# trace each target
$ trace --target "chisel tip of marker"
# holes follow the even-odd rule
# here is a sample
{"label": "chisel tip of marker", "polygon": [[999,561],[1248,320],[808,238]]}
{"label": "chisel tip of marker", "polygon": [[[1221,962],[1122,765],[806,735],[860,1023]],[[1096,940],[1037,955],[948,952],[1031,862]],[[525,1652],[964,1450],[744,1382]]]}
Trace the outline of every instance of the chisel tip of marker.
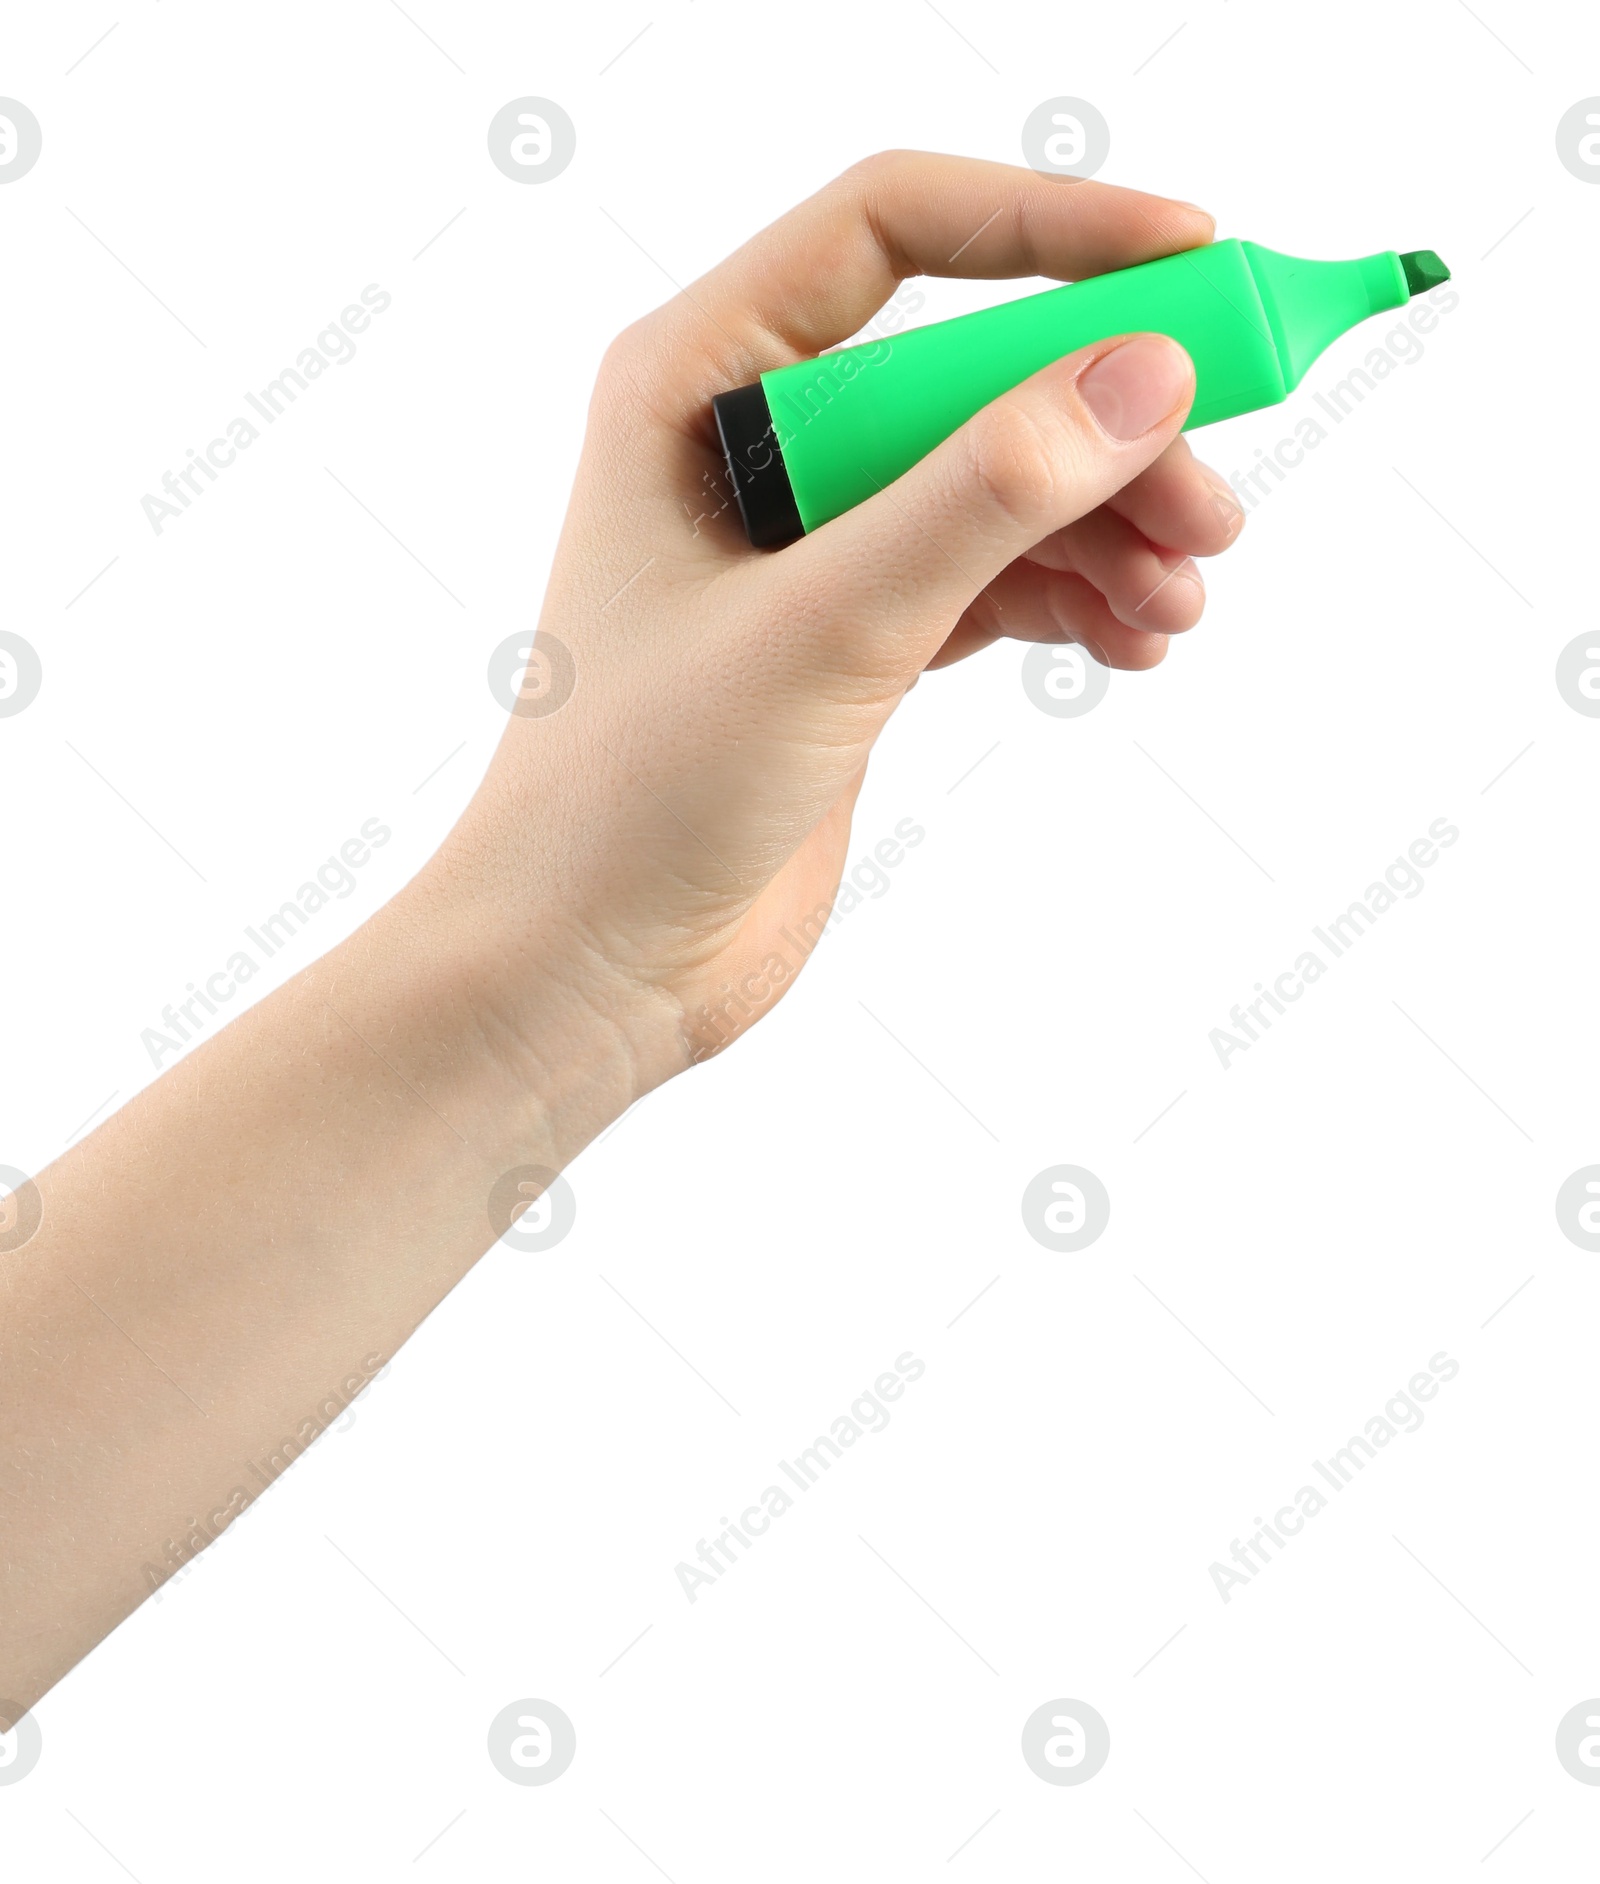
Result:
{"label": "chisel tip of marker", "polygon": [[1400,260],[1410,294],[1414,297],[1450,279],[1450,271],[1435,252],[1428,249],[1401,254]]}

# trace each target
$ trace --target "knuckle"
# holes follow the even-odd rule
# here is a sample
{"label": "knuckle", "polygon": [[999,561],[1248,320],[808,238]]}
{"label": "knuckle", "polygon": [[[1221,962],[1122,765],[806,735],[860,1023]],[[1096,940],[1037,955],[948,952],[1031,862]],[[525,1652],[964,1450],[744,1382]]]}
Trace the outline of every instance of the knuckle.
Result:
{"label": "knuckle", "polygon": [[1067,476],[1065,443],[1060,426],[1043,417],[1026,402],[1005,396],[988,408],[979,422],[970,428],[967,471],[971,484],[1004,519],[1019,526],[1044,531],[1056,523],[1060,493]]}
{"label": "knuckle", "polygon": [[657,340],[648,316],[635,321],[615,335],[606,348],[599,365],[594,392],[594,399],[602,403],[634,397],[649,383]]}
{"label": "knuckle", "polygon": [[848,167],[837,180],[842,185],[862,187],[871,190],[887,182],[900,172],[910,154],[900,149],[887,149],[872,153]]}
{"label": "knuckle", "polygon": [[642,319],[632,323],[617,333],[609,343],[602,358],[600,372],[608,378],[627,379],[642,366],[649,343],[647,320]]}

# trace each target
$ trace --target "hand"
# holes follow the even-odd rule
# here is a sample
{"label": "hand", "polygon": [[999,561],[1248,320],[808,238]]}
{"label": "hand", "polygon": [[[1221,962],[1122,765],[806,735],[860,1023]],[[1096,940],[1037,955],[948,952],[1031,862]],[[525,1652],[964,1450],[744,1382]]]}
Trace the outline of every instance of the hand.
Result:
{"label": "hand", "polygon": [[1243,512],[1178,436],[1194,390],[1188,355],[1160,335],[1106,341],[1063,358],[994,403],[884,492],[778,553],[750,550],[733,507],[695,526],[683,502],[725,478],[710,405],[714,394],[851,337],[910,273],[1079,278],[1210,241],[1213,220],[1188,204],[954,157],[894,152],[859,164],[613,343],[602,369],[538,633],[571,700],[541,717],[513,717],[481,791],[440,859],[451,897],[470,896],[475,931],[502,938],[480,992],[500,1028],[521,1039],[537,1031],[541,995],[516,964],[548,959],[553,929],[586,1000],[622,1019],[642,1090],[725,1044],[775,1002],[802,966],[790,937],[816,935],[838,888],[855,800],[875,738],[917,677],[996,640],[1077,641],[1105,665],[1148,669],[1200,615],[1205,595],[1192,556],[1218,553],[1237,533]]}
{"label": "hand", "polygon": [[27,1706],[162,1580],[250,1504],[508,1227],[507,1200],[531,1195],[643,1091],[740,1033],[790,985],[838,887],[852,807],[874,739],[918,674],[1000,636],[1080,640],[1105,661],[1147,667],[1200,610],[1186,555],[1223,547],[1228,513],[1176,434],[1192,395],[1188,359],[1167,340],[1109,341],[1057,363],[988,409],[881,495],[775,555],[749,551],[732,514],[696,533],[681,504],[717,466],[711,396],[855,332],[908,269],[1082,275],[1207,239],[1209,219],[1179,204],[952,158],[880,158],[849,174],[617,342],[607,357],[540,627],[542,654],[560,683],[543,715],[516,715],[468,812],[424,873],[356,932],[219,1030],[37,1176],[38,1232],[7,1256],[0,1320],[0,1487],[12,1500],[0,1564],[0,1693]]}

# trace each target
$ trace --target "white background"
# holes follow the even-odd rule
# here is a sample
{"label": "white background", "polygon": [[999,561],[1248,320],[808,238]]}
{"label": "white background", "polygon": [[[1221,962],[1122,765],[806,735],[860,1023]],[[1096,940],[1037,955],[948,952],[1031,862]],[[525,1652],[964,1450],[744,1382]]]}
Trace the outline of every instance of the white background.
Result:
{"label": "white background", "polygon": [[[1227,234],[1318,257],[1432,245],[1453,265],[1460,306],[1254,513],[1196,633],[1077,721],[1038,712],[1009,645],[921,684],[882,742],[857,814],[854,855],[913,817],[927,838],[822,946],[795,994],[735,1052],[656,1094],[571,1168],[578,1225],[548,1256],[496,1249],[275,1493],[41,1702],[42,1761],[0,1797],[5,1865],[18,1876],[725,1879],[1462,1877],[1588,1876],[1600,1798],[1556,1761],[1556,1721],[1600,1688],[1593,1511],[1595,1263],[1557,1227],[1558,1185],[1597,1159],[1593,809],[1600,728],[1557,694],[1555,656],[1593,621],[1596,227],[1600,198],[1557,162],[1556,121],[1600,84],[1600,30],[1574,9],[1344,4],[750,6],[727,0],[556,9],[378,0],[236,8],[131,0],[11,11],[0,80],[44,125],[41,162],[0,197],[6,375],[4,625],[40,650],[44,690],[0,731],[8,915],[0,1161],[32,1171],[154,1075],[139,1035],[372,816],[395,838],[273,968],[285,976],[354,927],[428,857],[474,788],[501,728],[484,663],[538,608],[599,354],[613,333],[869,149],[905,145],[1019,161],[1022,120],[1058,93],[1093,100],[1113,130],[1105,177],[1204,203]],[[673,1570],[907,1349],[927,1373],[723,1581],[689,1605]],[[374,281],[394,298],[358,346],[158,538],[138,503]],[[1402,904],[1225,1072],[1207,1036],[1441,816],[1461,835]],[[1460,1374],[1278,1560],[1224,1605],[1207,1570],[1442,1349]],[[518,187],[487,160],[489,118],[524,93],[557,99],[577,124],[577,159],[547,185]],[[1042,1785],[1019,1754],[1022,1721],[1055,1697],[1089,1701],[1110,1723],[1111,1759],[1090,1784]],[[1066,1161],[1097,1172],[1113,1200],[1106,1235],[1067,1257],[1030,1239],[1018,1205],[1036,1171]],[[578,1758],[556,1785],[508,1785],[484,1750],[491,1716],[532,1695],[575,1720]],[[1382,338],[1378,324],[1335,345],[1291,401],[1196,439],[1225,474],[1249,466]],[[925,320],[1020,290],[928,282]]]}

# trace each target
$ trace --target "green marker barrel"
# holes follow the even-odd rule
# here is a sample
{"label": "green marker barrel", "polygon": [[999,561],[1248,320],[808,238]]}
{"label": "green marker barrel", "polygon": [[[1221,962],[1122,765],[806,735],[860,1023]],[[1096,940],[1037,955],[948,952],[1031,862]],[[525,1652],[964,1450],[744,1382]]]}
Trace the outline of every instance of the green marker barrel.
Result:
{"label": "green marker barrel", "polygon": [[1362,321],[1450,278],[1433,251],[1383,252],[1353,261],[1300,260],[1247,241],[1226,240],[764,373],[758,383],[718,395],[713,404],[735,494],[751,543],[763,547],[789,542],[881,490],[987,404],[1050,362],[1080,347],[1123,333],[1157,331],[1178,340],[1193,359],[1198,384],[1185,430],[1280,402],[1330,343]]}

